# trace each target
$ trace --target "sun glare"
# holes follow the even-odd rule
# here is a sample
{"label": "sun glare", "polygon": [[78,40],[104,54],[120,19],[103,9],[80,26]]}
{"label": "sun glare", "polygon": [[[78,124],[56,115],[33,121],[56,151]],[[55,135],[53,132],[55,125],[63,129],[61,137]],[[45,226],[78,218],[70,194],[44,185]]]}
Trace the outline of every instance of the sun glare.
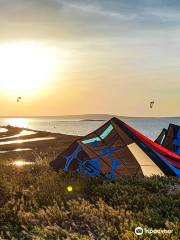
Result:
{"label": "sun glare", "polygon": [[15,127],[24,128],[28,128],[29,121],[28,118],[7,118],[6,120],[7,124]]}
{"label": "sun glare", "polygon": [[35,92],[47,86],[48,82],[52,79],[57,66],[57,60],[55,54],[49,49],[37,44],[31,43],[11,43],[5,44],[0,45],[0,64],[1,68],[0,73],[0,88],[11,94],[30,94]]}

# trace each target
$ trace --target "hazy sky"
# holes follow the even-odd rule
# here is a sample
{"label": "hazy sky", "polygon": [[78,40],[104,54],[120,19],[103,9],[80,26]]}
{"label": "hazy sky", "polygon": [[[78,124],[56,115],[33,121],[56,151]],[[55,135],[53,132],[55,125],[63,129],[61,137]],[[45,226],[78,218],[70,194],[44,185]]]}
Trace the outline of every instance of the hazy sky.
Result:
{"label": "hazy sky", "polygon": [[[1,115],[59,115],[93,113],[104,113],[133,116],[175,116],[180,115],[179,105],[180,97],[180,0],[175,0],[0,0],[0,45],[23,42],[30,42],[41,45],[56,56],[56,69],[49,79],[49,83],[34,94],[28,95],[25,91],[22,95],[23,100],[18,104],[14,95],[0,89],[1,93],[0,97]],[[155,100],[155,108],[150,110],[149,105],[150,100]],[[27,77],[23,81],[29,81]]]}

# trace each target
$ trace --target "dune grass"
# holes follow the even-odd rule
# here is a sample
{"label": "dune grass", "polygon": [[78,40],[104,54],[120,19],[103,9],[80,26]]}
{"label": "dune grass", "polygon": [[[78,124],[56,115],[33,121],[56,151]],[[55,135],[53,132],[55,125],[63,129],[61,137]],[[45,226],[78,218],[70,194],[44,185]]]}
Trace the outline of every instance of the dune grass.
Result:
{"label": "dune grass", "polygon": [[[12,166],[0,165],[0,239],[14,239],[27,240],[31,239],[38,240],[50,239],[71,240],[97,240],[101,239],[108,240],[147,239],[178,240],[180,230],[179,225],[180,219],[179,212],[180,202],[179,181],[175,178],[156,177],[146,178],[136,178],[124,177],[115,182],[109,182],[102,179],[89,178],[71,174],[57,173],[53,171],[46,165],[36,165],[31,169],[24,169],[18,170]],[[134,230],[138,226],[145,228],[160,229],[158,228],[174,230],[172,234],[162,234],[144,235],[139,237],[135,235]],[[67,191],[67,186],[72,186],[72,192]]]}

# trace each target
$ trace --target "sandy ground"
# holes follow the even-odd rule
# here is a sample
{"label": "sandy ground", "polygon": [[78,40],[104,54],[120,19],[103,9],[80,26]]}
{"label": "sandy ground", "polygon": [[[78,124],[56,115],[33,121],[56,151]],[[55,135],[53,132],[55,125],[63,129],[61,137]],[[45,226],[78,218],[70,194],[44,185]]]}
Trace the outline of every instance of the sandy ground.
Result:
{"label": "sandy ground", "polygon": [[[48,160],[49,161],[53,160],[54,158],[64,150],[74,141],[79,138],[77,136],[73,136],[55,133],[46,132],[42,131],[36,131],[29,129],[15,128],[17,127],[7,126],[9,127],[0,126],[0,128],[5,128],[9,131],[1,133],[0,134],[0,143],[2,142],[6,142],[16,140],[25,140],[39,138],[46,138],[53,137],[54,139],[34,141],[32,142],[27,142],[7,144],[0,145],[0,161],[8,161],[8,162],[20,160],[31,161],[36,161],[40,159],[43,160],[44,158]],[[20,133],[23,131],[21,130],[33,131],[36,133],[35,134],[24,136],[16,137],[15,135]],[[28,149],[30,150],[16,151],[18,152],[12,150],[21,149]],[[7,138],[7,137],[11,137],[12,138]],[[8,151],[9,152],[4,152],[4,151]]]}

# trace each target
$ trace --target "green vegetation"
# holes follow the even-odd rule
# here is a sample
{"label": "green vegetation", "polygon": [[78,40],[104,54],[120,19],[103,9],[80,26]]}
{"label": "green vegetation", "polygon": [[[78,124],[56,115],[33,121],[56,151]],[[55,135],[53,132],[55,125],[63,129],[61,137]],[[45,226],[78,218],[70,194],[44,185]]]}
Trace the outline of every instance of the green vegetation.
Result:
{"label": "green vegetation", "polygon": [[[180,196],[178,179],[174,178],[155,177],[147,178],[122,178],[115,182],[110,182],[99,179],[80,177],[76,175],[52,172],[47,165],[35,165],[32,170],[24,169],[18,170],[14,167],[10,166],[0,165],[0,239],[41,240],[48,239],[91,240],[104,240],[148,239],[179,240],[179,224],[180,220],[179,211],[179,202]],[[174,230],[172,234],[147,234],[137,237],[133,230],[138,226],[145,228],[160,229],[158,228]],[[72,186],[72,192],[67,191],[67,186]]]}

